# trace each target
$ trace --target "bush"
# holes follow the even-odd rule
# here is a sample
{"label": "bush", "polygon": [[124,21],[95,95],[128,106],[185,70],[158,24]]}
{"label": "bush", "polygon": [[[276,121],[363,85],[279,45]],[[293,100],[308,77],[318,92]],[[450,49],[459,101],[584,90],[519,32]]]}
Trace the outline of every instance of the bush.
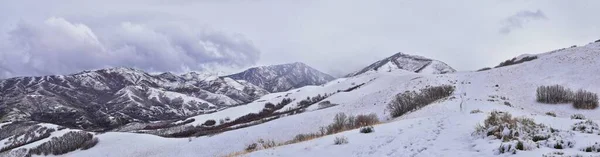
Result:
{"label": "bush", "polygon": [[580,149],[581,151],[588,152],[596,152],[594,153],[600,152],[600,145],[597,141],[594,145],[588,146],[584,148]]}
{"label": "bush", "polygon": [[57,155],[61,155],[79,149],[88,149],[94,146],[98,143],[98,140],[94,138],[92,134],[82,131],[72,131],[67,133],[60,137],[53,137],[51,140],[31,149],[30,152],[37,155],[50,155],[48,154]]}
{"label": "bush", "polygon": [[524,118],[514,118],[508,113],[493,111],[488,118],[486,118],[483,125],[477,125],[476,130],[473,134],[484,138],[493,137],[502,141],[500,148],[496,151],[498,154],[507,153],[516,153],[517,150],[531,150],[543,146],[556,149],[573,148],[575,143],[573,138],[574,132],[558,130],[544,125],[535,123],[532,119]]}
{"label": "bush", "polygon": [[201,125],[208,126],[213,126],[217,123],[215,122],[217,121],[210,119],[208,120]]}
{"label": "bush", "polygon": [[327,129],[328,134],[331,134],[343,131],[348,121],[348,117],[346,114],[342,113],[339,113],[335,115],[333,123],[328,126]]}
{"label": "bush", "polygon": [[319,103],[318,104],[318,109],[322,109],[332,107],[337,105],[338,104],[333,104],[329,101],[323,101]]}
{"label": "bush", "polygon": [[512,65],[518,64],[533,60],[537,59],[537,56],[528,56],[526,57],[525,57],[521,59],[517,60],[517,58],[513,58],[509,60],[507,60],[501,63],[497,66],[494,68],[496,68]]}
{"label": "bush", "polygon": [[258,144],[257,143],[254,143],[247,145],[245,149],[247,151],[253,151],[257,148]]}
{"label": "bush", "polygon": [[600,133],[600,128],[598,124],[590,120],[585,120],[587,121],[584,121],[576,123],[572,126],[572,130],[574,131],[578,131],[582,133],[592,134],[597,133],[595,134]]}
{"label": "bush", "polygon": [[469,113],[474,114],[478,113],[482,113],[484,112],[478,109],[475,110],[473,110]]}
{"label": "bush", "polygon": [[272,140],[266,140],[266,141],[262,139],[261,139],[259,141],[258,139],[258,143],[263,147],[261,148],[265,149],[271,148],[277,146],[277,144]]}
{"label": "bush", "polygon": [[334,120],[331,124],[326,127],[326,134],[332,134],[347,130],[359,128],[359,127],[373,125],[379,123],[379,120],[376,114],[373,113],[368,115],[348,116],[346,114],[342,113],[338,113],[334,118]]}
{"label": "bush", "polygon": [[394,118],[402,115],[408,112],[418,109],[436,101],[443,98],[450,96],[453,92],[455,88],[454,86],[446,85],[434,87],[430,87],[423,89],[421,89],[419,93],[413,91],[411,92],[407,92],[396,95],[394,99],[389,103],[387,107],[390,111],[392,117]]}
{"label": "bush", "polygon": [[267,102],[264,107],[264,109],[274,109],[275,107],[275,105],[273,103],[269,102]]}
{"label": "bush", "polygon": [[524,150],[524,145],[522,141],[518,141],[515,147],[517,150]]}
{"label": "bush", "polygon": [[354,122],[354,127],[359,127],[371,125],[379,123],[379,120],[376,114],[372,113],[368,115],[357,115]]}
{"label": "bush", "polygon": [[360,129],[360,133],[364,133],[365,134],[374,132],[374,128],[371,126],[365,126],[367,127],[363,127]]}
{"label": "bush", "polygon": [[536,96],[537,98],[537,102],[549,104],[554,104],[567,103],[572,102],[573,94],[573,92],[569,89],[559,85],[554,85],[552,86],[541,86],[537,88],[537,92]]}
{"label": "bush", "polygon": [[476,134],[488,136],[493,136],[504,141],[508,141],[517,139],[520,137],[530,137],[535,135],[536,128],[540,128],[541,126],[535,123],[532,119],[524,118],[513,118],[511,114],[505,113],[506,112],[493,111],[484,121],[484,126],[479,125],[476,129]]}
{"label": "bush", "polygon": [[556,117],[556,114],[553,112],[546,112],[545,114],[549,116]]}
{"label": "bush", "polygon": [[486,67],[478,70],[476,71],[478,72],[485,71],[493,69],[489,67]]}
{"label": "bush", "polygon": [[343,136],[339,136],[334,139],[334,144],[336,145],[340,145],[349,143],[347,138]]}
{"label": "bush", "polygon": [[578,90],[577,94],[576,92],[573,98],[573,106],[578,109],[594,109],[598,107],[598,95],[594,93],[583,90]]}
{"label": "bush", "polygon": [[571,119],[575,119],[584,120],[587,118],[582,114],[574,114],[570,116]]}
{"label": "bush", "polygon": [[91,148],[95,146],[99,141],[98,138],[95,137],[91,140],[86,141],[82,144],[81,148],[82,150],[86,150]]}

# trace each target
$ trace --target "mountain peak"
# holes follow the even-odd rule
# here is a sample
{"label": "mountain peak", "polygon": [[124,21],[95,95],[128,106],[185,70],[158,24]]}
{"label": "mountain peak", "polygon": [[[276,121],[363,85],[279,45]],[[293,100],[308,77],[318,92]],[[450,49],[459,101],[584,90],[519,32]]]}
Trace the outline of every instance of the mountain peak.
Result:
{"label": "mountain peak", "polygon": [[236,80],[244,80],[265,89],[270,92],[280,92],[309,85],[320,85],[328,82],[334,79],[334,77],[319,71],[301,62],[293,62],[293,63],[265,66],[255,67],[239,73],[230,75],[224,77],[229,77]]}
{"label": "mountain peak", "polygon": [[378,71],[382,69],[389,71],[399,69],[417,73],[441,74],[448,73],[457,72],[453,68],[447,65],[446,63],[421,56],[416,55],[412,55],[400,52],[395,54],[382,60],[380,60],[356,72],[346,75],[349,77],[359,75],[364,73],[368,71]]}

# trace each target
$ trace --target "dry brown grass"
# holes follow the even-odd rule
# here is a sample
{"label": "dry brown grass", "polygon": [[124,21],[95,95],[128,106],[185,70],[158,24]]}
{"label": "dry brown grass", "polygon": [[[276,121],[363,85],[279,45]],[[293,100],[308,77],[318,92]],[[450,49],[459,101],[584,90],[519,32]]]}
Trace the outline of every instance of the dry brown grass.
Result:
{"label": "dry brown grass", "polygon": [[[356,125],[356,127],[343,127],[335,132],[327,131],[327,127],[321,127],[320,131],[314,133],[300,134],[296,135],[293,139],[283,142],[277,143],[271,140],[266,140],[260,139],[255,143],[270,143],[266,146],[258,147],[256,149],[248,150],[244,150],[236,152],[231,153],[222,157],[236,157],[245,155],[249,153],[261,150],[274,148],[277,147],[282,146],[308,141],[319,138],[329,135],[345,131],[357,129],[361,127],[361,125]],[[374,114],[367,115],[359,115],[355,117],[361,117],[359,121],[352,121],[356,122],[366,125],[373,126],[378,125],[383,123],[377,120],[373,119],[378,117]],[[344,119],[343,121],[340,116],[344,113],[339,113],[334,119],[334,124],[340,122],[347,122],[348,116],[343,115]],[[353,115],[349,117],[354,117]]]}

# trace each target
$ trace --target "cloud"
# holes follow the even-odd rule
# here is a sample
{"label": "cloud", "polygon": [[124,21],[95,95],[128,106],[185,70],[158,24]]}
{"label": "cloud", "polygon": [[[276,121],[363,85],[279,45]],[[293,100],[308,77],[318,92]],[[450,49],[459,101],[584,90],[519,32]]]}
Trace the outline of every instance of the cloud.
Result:
{"label": "cloud", "polygon": [[513,30],[523,28],[523,25],[531,21],[538,20],[543,20],[547,19],[546,15],[540,10],[538,10],[534,12],[532,11],[522,11],[515,14],[507,18],[503,21],[504,23],[502,28],[500,28],[500,33],[503,34],[508,34],[512,32]]}
{"label": "cloud", "polygon": [[73,23],[63,18],[51,17],[43,22],[37,23],[21,21],[12,29],[8,31],[0,42],[5,42],[0,47],[0,78],[29,75],[67,74],[85,70],[120,66],[140,68],[149,71],[156,71],[161,72],[165,71],[182,72],[190,70],[204,70],[208,67],[243,67],[255,64],[259,60],[260,52],[249,40],[238,34],[229,34],[207,29],[198,30],[184,24],[172,23],[158,25],[127,22],[115,23],[96,28],[80,23]]}

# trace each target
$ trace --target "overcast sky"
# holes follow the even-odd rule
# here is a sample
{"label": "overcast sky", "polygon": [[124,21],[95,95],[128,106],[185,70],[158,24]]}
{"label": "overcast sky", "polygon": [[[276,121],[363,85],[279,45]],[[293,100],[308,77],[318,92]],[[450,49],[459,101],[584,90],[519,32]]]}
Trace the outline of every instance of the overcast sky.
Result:
{"label": "overcast sky", "polygon": [[398,52],[413,54],[440,60],[459,70],[474,70],[495,65],[504,60],[526,53],[541,53],[573,45],[584,45],[600,38],[600,1],[596,0],[368,0],[146,0],[123,1],[119,0],[86,1],[76,0],[43,1],[32,0],[0,0],[0,78],[31,75],[66,74],[87,70],[119,66],[139,68],[150,72],[223,71],[227,73],[236,72],[248,67],[300,61],[335,76],[341,76]]}

